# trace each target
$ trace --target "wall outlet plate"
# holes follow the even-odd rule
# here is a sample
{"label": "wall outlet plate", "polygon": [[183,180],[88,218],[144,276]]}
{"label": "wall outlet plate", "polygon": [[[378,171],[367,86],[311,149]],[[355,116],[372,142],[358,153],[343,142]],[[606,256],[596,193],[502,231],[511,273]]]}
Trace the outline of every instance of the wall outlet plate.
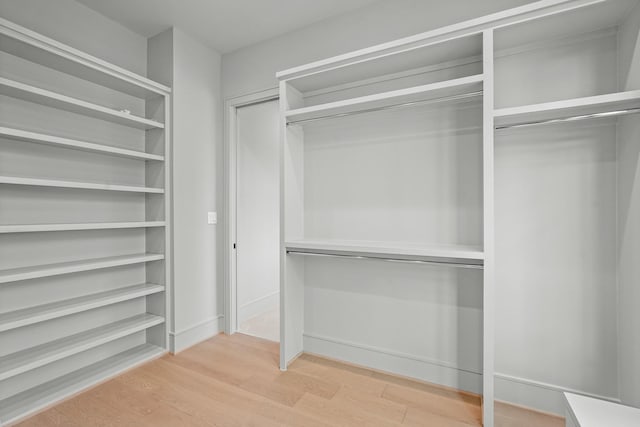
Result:
{"label": "wall outlet plate", "polygon": [[207,216],[208,222],[208,224],[217,224],[217,212],[208,212],[208,218]]}

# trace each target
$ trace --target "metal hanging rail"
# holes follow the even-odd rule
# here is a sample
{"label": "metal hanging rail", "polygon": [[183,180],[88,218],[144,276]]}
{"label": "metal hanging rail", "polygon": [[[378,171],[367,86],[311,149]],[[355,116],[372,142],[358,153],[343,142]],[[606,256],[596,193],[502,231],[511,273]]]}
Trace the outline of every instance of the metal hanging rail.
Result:
{"label": "metal hanging rail", "polygon": [[371,108],[349,112],[333,114],[307,119],[293,120],[287,120],[287,125],[305,123],[327,119],[343,117],[380,111],[404,108],[413,106],[433,104],[443,102],[482,96],[483,91],[476,91],[474,92],[444,97],[435,98],[424,100],[401,103],[378,107]]}
{"label": "metal hanging rail", "polygon": [[496,126],[495,129],[498,130],[513,128],[536,126],[538,125],[556,123],[560,123],[590,119],[595,118],[599,118],[612,117],[640,113],[640,108],[631,108],[629,109],[619,110],[581,115],[571,116],[561,118],[540,120]]}
{"label": "metal hanging rail", "polygon": [[389,262],[401,263],[422,264],[442,266],[449,266],[472,269],[482,269],[485,267],[481,264],[459,263],[443,261],[413,260],[394,258],[365,255],[334,254],[312,252],[291,250],[287,250],[286,254],[324,257],[346,258],[351,259],[374,260]]}

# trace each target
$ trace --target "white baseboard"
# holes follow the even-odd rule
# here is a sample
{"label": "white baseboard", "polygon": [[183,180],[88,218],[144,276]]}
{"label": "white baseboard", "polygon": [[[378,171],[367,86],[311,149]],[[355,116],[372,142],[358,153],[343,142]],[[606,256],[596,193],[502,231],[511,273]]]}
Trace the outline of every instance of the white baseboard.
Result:
{"label": "white baseboard", "polygon": [[374,369],[414,378],[424,381],[455,388],[475,393],[481,393],[482,376],[475,372],[459,369],[444,362],[423,358],[418,356],[401,353],[357,343],[340,340],[309,333],[304,333],[304,352],[321,355]]}
{"label": "white baseboard", "polygon": [[564,392],[568,392],[610,401],[620,403],[618,398],[607,397],[569,388],[522,378],[505,374],[495,373],[495,395],[496,399],[504,402],[511,403],[545,412],[556,414],[561,416],[565,415],[566,402],[562,394]]}
{"label": "white baseboard", "polygon": [[279,290],[272,293],[256,299],[244,304],[238,308],[238,321],[239,325],[243,321],[264,313],[278,307],[279,303]]}
{"label": "white baseboard", "polygon": [[175,354],[185,349],[201,342],[216,335],[224,330],[224,315],[218,315],[175,332],[169,332],[170,344],[170,351]]}

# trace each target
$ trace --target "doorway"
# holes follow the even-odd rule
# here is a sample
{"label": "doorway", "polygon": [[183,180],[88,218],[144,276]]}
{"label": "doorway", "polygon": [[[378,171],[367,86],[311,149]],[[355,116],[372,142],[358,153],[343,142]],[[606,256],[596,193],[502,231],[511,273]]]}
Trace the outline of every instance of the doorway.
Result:
{"label": "doorway", "polygon": [[235,249],[236,279],[236,318],[237,331],[243,333],[274,341],[279,341],[280,296],[279,265],[280,186],[279,179],[279,103],[276,98],[264,101],[237,107],[235,121],[236,149],[236,245]]}

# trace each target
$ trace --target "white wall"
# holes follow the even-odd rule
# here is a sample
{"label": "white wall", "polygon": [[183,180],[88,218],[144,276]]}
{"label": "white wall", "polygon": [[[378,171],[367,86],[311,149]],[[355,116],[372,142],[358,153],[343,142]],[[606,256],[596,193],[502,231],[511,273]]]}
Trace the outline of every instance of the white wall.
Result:
{"label": "white wall", "polygon": [[150,67],[150,76],[173,87],[172,102],[173,230],[173,320],[170,332],[172,351],[179,351],[219,332],[223,326],[222,315],[223,311],[222,258],[217,249],[222,237],[222,232],[217,232],[217,226],[207,224],[207,211],[221,211],[222,188],[221,140],[222,106],[220,88],[220,70],[221,60],[219,54],[180,30],[173,28],[150,39],[149,44],[150,63],[157,67]]}
{"label": "white wall", "polygon": [[260,314],[276,309],[279,305],[279,227],[280,223],[279,206],[279,104],[276,100],[245,106],[237,109],[237,199],[237,284],[238,324],[241,330],[243,321]]}
{"label": "white wall", "polygon": [[312,61],[426,31],[509,8],[533,2],[530,0],[494,0],[489,2],[462,0],[388,0],[379,2],[340,16],[319,22],[310,26],[228,54],[223,55],[223,88],[225,99],[277,86],[275,76],[276,72]]}
{"label": "white wall", "polygon": [[146,50],[146,38],[137,34],[87,7],[72,0],[0,0],[0,16],[11,21],[100,58],[142,75],[146,74],[147,57]]}

